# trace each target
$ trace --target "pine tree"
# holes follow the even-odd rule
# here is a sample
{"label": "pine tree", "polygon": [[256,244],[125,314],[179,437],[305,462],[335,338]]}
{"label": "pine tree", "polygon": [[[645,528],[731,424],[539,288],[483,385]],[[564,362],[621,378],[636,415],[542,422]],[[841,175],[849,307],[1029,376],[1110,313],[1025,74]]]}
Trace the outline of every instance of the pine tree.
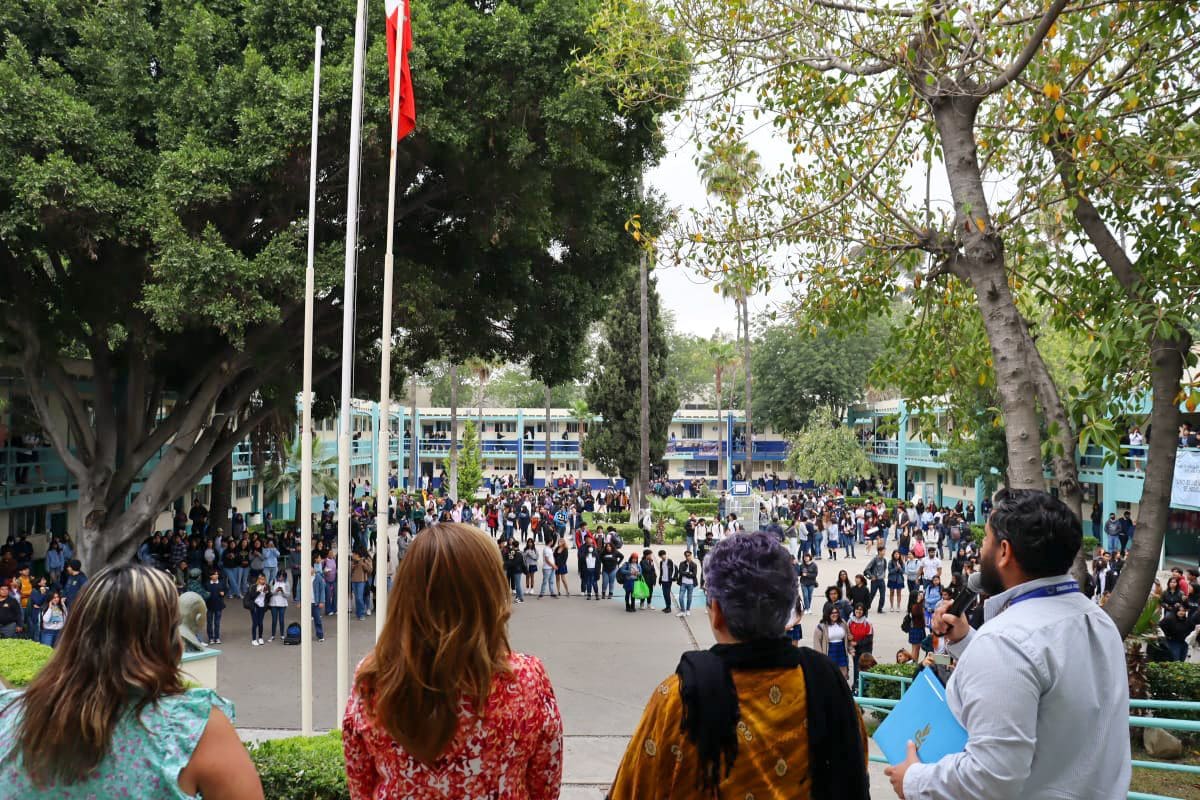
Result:
{"label": "pine tree", "polygon": [[[480,440],[473,420],[467,420],[464,425],[458,454],[457,477],[457,497],[470,502],[483,480],[483,470]],[[448,456],[444,461],[448,469],[450,460]]]}
{"label": "pine tree", "polygon": [[[638,359],[640,339],[639,285],[637,273],[633,273],[627,278],[603,324],[604,334],[597,355],[597,368],[586,390],[587,406],[600,420],[591,426],[583,447],[585,457],[607,475],[621,475],[631,482],[637,478],[640,460],[640,382]],[[651,278],[648,292],[649,330],[650,462],[660,462],[666,446],[669,425],[678,403],[678,390],[675,380],[668,376],[667,362],[669,354],[655,283]]]}

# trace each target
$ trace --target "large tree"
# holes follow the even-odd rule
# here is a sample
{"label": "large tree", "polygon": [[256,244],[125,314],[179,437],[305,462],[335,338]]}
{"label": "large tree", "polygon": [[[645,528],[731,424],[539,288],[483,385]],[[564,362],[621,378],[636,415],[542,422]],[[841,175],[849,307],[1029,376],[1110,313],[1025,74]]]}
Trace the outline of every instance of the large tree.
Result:
{"label": "large tree", "polygon": [[851,479],[869,477],[875,474],[874,466],[867,457],[852,429],[843,424],[828,411],[823,409],[817,412],[803,429],[791,438],[787,466],[800,480],[810,480],[820,484],[838,484]]}
{"label": "large tree", "polygon": [[[584,443],[584,456],[606,475],[620,475],[632,483],[640,472],[640,380],[637,358],[640,343],[639,280],[636,272],[625,280],[603,323],[603,337],[597,352],[594,371],[586,392],[586,401],[591,412],[601,419],[593,424]],[[655,282],[651,276],[647,294],[648,320],[649,411],[650,463],[660,461],[665,450],[669,425],[678,404],[678,392],[667,365],[669,356]]]}
{"label": "large tree", "polygon": [[[747,236],[797,245],[798,255],[787,276],[830,321],[887,305],[899,291],[911,291],[933,316],[964,298],[976,308],[988,354],[981,362],[959,361],[994,391],[1006,438],[1008,481],[1016,487],[1044,487],[1044,463],[1049,463],[1059,495],[1078,514],[1081,500],[1075,449],[1095,438],[1114,444],[1109,412],[1130,399],[1122,388],[1152,386],[1154,431],[1142,512],[1146,535],[1110,613],[1126,631],[1146,596],[1166,521],[1181,376],[1193,359],[1187,321],[1196,296],[1185,266],[1194,255],[1197,32],[1195,2],[1092,3],[1079,0],[906,3],[878,2],[746,3],[736,11],[680,0],[650,1],[638,20],[654,19],[667,31],[656,48],[644,32],[635,43],[639,57],[619,35],[606,36],[602,54],[588,63],[596,72],[655,73],[670,42],[682,37],[701,58],[700,145],[742,139],[755,118],[773,125],[794,151],[746,202],[757,224],[735,236],[704,236],[722,225],[701,212],[695,226],[695,243],[708,251],[710,268],[738,251]],[[1102,351],[1087,392],[1064,397],[1036,343],[1037,333],[1020,304],[1019,293],[1030,286],[1054,306],[1054,324],[1087,328]],[[657,98],[627,79],[617,83],[629,103]],[[946,202],[912,191],[935,174]],[[1056,254],[1047,239],[1065,234],[1068,245]]]}
{"label": "large tree", "polygon": [[[107,3],[0,0],[0,285],[0,349],[16,359],[41,422],[80,491],[79,555],[91,567],[128,556],[153,518],[206,474],[275,409],[295,402],[302,302],[313,28],[325,25],[318,212],[316,377],[334,378],[339,330],[354,2],[178,0]],[[412,63],[419,110],[418,131],[400,148],[396,308],[398,373],[442,354],[460,361],[471,354],[554,362],[602,311],[614,271],[633,250],[619,226],[640,192],[640,174],[661,152],[655,108],[623,108],[602,86],[588,86],[572,73],[572,52],[594,46],[588,28],[599,1],[462,3],[457,0],[431,0],[414,6]],[[376,360],[388,144],[385,37],[373,35],[367,59],[360,224],[357,391],[369,393]],[[382,7],[371,2],[370,31],[383,31]],[[571,308],[571,314],[547,315],[546,308]]]}
{"label": "large tree", "polygon": [[753,359],[755,413],[758,418],[783,433],[795,433],[804,428],[815,411],[824,409],[838,419],[844,419],[848,407],[862,398],[867,385],[867,376],[882,349],[887,321],[876,319],[868,330],[843,336],[829,330],[790,323],[769,326],[763,329],[755,344]]}

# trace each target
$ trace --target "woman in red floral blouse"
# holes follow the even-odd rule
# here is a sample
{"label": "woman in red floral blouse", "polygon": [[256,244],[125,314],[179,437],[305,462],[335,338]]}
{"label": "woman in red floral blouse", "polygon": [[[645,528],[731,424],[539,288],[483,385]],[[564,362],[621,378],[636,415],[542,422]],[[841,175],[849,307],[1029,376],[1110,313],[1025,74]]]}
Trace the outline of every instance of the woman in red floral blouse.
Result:
{"label": "woman in red floral blouse", "polygon": [[372,652],[361,661],[343,720],[343,740],[350,794],[356,800],[440,800],[451,797],[503,800],[557,800],[562,772],[562,723],[553,690],[538,658],[510,652],[506,629],[511,607],[509,587],[496,544],[476,528],[444,522],[425,529],[414,540],[396,572],[385,629]]}

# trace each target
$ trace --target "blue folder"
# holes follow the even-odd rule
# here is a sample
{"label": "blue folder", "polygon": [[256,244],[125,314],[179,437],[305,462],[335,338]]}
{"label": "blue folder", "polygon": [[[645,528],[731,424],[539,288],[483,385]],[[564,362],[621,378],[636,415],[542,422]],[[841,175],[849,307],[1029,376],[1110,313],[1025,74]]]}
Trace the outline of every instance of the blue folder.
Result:
{"label": "blue folder", "polygon": [[954,716],[946,702],[946,689],[928,668],[921,671],[901,699],[875,731],[873,738],[889,763],[894,765],[903,762],[907,756],[907,741],[917,743],[919,760],[923,763],[935,763],[948,754],[964,751],[968,738],[967,732]]}

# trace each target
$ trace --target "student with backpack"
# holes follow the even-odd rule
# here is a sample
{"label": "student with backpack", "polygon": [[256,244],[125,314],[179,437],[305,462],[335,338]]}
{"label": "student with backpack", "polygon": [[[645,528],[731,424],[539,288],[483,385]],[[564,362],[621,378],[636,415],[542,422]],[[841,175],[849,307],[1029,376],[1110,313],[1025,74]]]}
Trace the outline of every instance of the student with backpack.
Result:
{"label": "student with backpack", "polygon": [[648,594],[644,599],[639,599],[639,608],[653,608],[652,604],[654,593],[654,587],[657,580],[657,574],[653,554],[650,549],[644,549],[641,562],[641,572],[642,578],[649,590]]}

